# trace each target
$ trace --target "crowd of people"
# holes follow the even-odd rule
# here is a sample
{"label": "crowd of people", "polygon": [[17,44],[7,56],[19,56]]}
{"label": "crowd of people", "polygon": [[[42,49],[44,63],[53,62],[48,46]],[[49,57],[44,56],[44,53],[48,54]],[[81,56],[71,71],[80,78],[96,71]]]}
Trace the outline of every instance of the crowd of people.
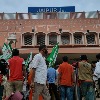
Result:
{"label": "crowd of people", "polygon": [[[68,58],[69,57],[65,56],[61,59],[63,60],[62,64],[61,64],[57,66],[53,65],[48,67],[48,62],[47,64],[46,59],[48,52],[48,50],[46,45],[43,45],[39,46],[39,53],[35,55],[32,61],[30,62],[28,71],[27,69],[26,71],[25,63],[23,58],[19,57],[19,50],[17,49],[13,49],[12,54],[12,56],[7,62],[3,59],[0,60],[0,100],[10,100],[9,98],[11,98],[14,96],[18,96],[21,98],[16,100],[39,100],[39,96],[41,95],[42,96],[42,100],[85,100],[96,100],[96,97],[100,97],[100,54],[97,54],[96,57],[97,58],[96,61],[92,61],[90,64],[88,61],[88,59],[86,55],[81,55],[80,57],[80,61],[76,62],[75,62],[72,64],[69,63]],[[31,98],[30,95],[30,90],[32,93]],[[28,95],[26,97],[26,95],[28,91]],[[18,94],[19,95],[14,95],[14,94]],[[11,100],[15,100],[15,99],[11,99]],[[26,85],[25,83],[26,81]]]}

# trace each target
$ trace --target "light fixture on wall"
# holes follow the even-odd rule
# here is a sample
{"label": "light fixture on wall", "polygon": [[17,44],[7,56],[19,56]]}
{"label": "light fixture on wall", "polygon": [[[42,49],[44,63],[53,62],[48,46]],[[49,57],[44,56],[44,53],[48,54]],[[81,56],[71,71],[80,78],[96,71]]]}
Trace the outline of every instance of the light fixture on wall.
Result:
{"label": "light fixture on wall", "polygon": [[88,29],[86,35],[90,35],[90,31]]}
{"label": "light fixture on wall", "polygon": [[11,33],[7,39],[8,43],[12,44],[13,42],[15,45],[16,48],[16,43],[17,41],[16,37],[16,33],[12,33],[12,35]]}
{"label": "light fixture on wall", "polygon": [[59,28],[59,32],[62,33],[62,28]]}
{"label": "light fixture on wall", "polygon": [[89,33],[89,30],[87,30],[87,33]]}
{"label": "light fixture on wall", "polygon": [[32,32],[35,32],[35,30],[32,26]]}

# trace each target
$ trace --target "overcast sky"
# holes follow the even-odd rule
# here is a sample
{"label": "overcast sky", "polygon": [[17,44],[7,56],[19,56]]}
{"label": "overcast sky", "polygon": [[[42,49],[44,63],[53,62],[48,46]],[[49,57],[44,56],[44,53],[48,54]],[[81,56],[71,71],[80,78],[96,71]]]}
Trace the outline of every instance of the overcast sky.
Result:
{"label": "overcast sky", "polygon": [[26,13],[28,12],[28,7],[54,7],[69,6],[75,6],[76,13],[77,12],[85,11],[86,12],[91,11],[95,11],[99,10],[100,12],[100,0],[0,0],[0,13],[4,12],[7,13],[13,13],[17,12]]}

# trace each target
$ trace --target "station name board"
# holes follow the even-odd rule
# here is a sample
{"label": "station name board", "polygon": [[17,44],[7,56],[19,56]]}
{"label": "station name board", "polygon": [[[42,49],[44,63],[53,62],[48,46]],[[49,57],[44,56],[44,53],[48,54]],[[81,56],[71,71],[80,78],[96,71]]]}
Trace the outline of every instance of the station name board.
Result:
{"label": "station name board", "polygon": [[65,7],[28,7],[28,13],[35,13],[48,12],[75,12],[75,6],[67,6]]}

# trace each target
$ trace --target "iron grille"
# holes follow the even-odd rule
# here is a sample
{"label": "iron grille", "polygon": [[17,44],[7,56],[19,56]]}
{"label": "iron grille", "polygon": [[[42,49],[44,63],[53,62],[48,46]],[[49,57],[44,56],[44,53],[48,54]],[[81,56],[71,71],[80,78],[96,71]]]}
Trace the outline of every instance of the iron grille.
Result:
{"label": "iron grille", "polygon": [[45,35],[37,35],[37,45],[45,45]]}
{"label": "iron grille", "polygon": [[65,44],[69,44],[70,43],[70,39],[69,35],[61,35],[61,41],[63,45]]}
{"label": "iron grille", "polygon": [[77,44],[82,44],[82,35],[75,35],[74,38],[74,43]]}
{"label": "iron grille", "polygon": [[87,44],[95,44],[95,35],[93,34],[89,35],[86,36],[87,40]]}
{"label": "iron grille", "polygon": [[51,35],[49,35],[49,45],[55,45],[57,42],[57,35],[53,34]]}
{"label": "iron grille", "polygon": [[24,45],[32,45],[32,35],[25,35],[24,38]]}

